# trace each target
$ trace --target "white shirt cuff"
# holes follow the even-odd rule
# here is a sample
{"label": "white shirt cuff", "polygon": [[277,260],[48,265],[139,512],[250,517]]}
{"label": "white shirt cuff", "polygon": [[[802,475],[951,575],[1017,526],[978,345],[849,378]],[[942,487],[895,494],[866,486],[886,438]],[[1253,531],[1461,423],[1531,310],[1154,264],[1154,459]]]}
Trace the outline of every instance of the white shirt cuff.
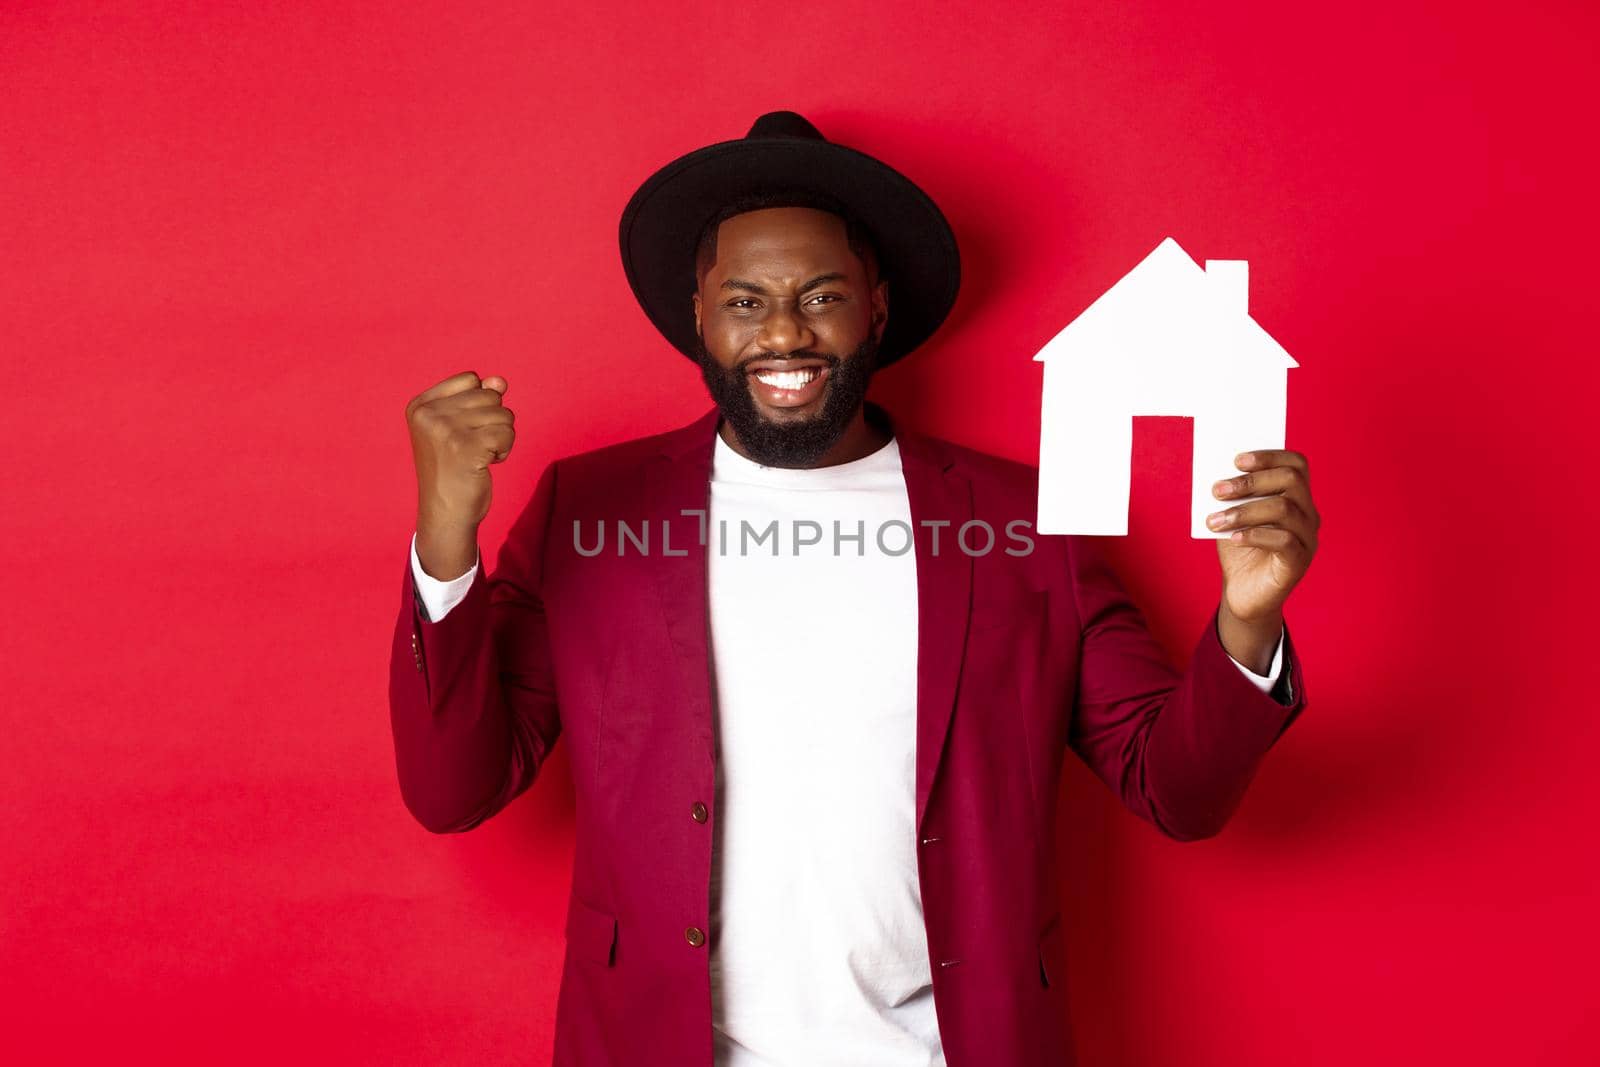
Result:
{"label": "white shirt cuff", "polygon": [[438,622],[453,608],[465,598],[479,567],[480,558],[476,557],[473,565],[464,575],[449,581],[443,581],[430,576],[423,570],[416,548],[416,535],[414,531],[411,543],[410,554],[413,578],[427,621]]}
{"label": "white shirt cuff", "polygon": [[1284,634],[1280,633],[1280,637],[1275,650],[1272,662],[1266,675],[1257,674],[1229,655],[1229,659],[1238,667],[1240,671],[1264,693],[1269,693],[1275,685],[1281,673],[1285,642]]}

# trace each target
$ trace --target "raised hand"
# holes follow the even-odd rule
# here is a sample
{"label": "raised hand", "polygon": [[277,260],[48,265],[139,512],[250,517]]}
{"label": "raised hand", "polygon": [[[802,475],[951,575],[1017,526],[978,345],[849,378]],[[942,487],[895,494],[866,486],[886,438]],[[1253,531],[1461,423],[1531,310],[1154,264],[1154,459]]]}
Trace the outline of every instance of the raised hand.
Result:
{"label": "raised hand", "polygon": [[514,442],[514,413],[502,402],[508,383],[500,376],[482,378],[470,371],[453,375],[412,398],[405,409],[415,463],[418,490],[417,547],[419,560],[428,574],[446,581],[467,572],[477,557],[476,532],[487,513],[493,496],[489,466],[506,460]]}
{"label": "raised hand", "polygon": [[1320,517],[1311,496],[1308,461],[1302,453],[1289,450],[1259,450],[1239,454],[1235,465],[1247,473],[1217,482],[1212,491],[1218,498],[1263,497],[1207,516],[1209,528],[1230,534],[1217,542],[1224,585],[1218,632],[1231,655],[1250,666],[1253,661],[1264,669],[1282,629],[1282,609],[1286,598],[1308,569],[1317,548]]}

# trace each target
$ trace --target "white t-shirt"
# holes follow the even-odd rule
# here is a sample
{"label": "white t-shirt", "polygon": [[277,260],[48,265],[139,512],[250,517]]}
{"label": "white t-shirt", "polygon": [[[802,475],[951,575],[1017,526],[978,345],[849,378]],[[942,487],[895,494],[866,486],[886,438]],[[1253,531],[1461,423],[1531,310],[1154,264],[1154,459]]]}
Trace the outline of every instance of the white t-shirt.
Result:
{"label": "white t-shirt", "polygon": [[917,874],[915,811],[917,592],[911,517],[897,441],[853,462],[813,469],[767,468],[739,455],[717,435],[707,530],[712,655],[717,699],[718,783],[712,870],[710,958],[716,1063],[736,1067],[819,1067],[866,1064],[916,1067],[943,1064]]}

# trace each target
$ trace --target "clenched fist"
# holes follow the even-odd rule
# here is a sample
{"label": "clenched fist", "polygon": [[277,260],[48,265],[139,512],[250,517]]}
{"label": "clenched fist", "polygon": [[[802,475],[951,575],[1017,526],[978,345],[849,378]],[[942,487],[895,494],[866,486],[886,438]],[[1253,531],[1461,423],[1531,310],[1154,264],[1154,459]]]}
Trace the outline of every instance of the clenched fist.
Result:
{"label": "clenched fist", "polygon": [[514,443],[514,413],[502,403],[508,382],[498,375],[482,378],[470,371],[451,376],[411,399],[405,409],[418,483],[417,551],[425,572],[444,581],[465,574],[477,558],[476,533],[491,504],[492,486],[489,465],[505,461]]}

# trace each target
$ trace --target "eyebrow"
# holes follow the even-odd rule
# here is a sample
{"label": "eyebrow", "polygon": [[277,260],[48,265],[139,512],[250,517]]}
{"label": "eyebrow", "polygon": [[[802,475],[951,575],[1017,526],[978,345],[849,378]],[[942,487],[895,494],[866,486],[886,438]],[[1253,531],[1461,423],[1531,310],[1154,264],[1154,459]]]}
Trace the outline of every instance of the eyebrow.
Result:
{"label": "eyebrow", "polygon": [[[847,280],[847,276],[839,272],[831,272],[818,275],[800,286],[798,292],[804,294],[812,289],[829,282]],[[750,281],[739,279],[730,279],[721,284],[720,288],[726,290],[738,290],[751,292],[761,295],[768,295],[766,290],[758,284]]]}

